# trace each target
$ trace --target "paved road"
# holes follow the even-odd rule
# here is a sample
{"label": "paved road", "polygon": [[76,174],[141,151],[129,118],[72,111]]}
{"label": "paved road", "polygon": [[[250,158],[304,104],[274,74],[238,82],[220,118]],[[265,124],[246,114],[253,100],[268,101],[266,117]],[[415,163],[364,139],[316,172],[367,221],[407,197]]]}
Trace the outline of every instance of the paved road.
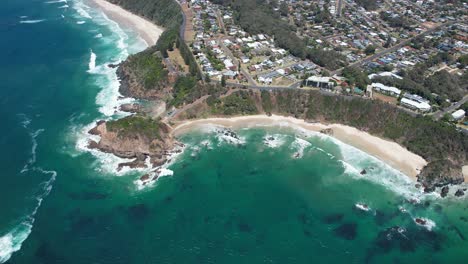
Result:
{"label": "paved road", "polygon": [[454,104],[440,111],[435,112],[433,115],[433,117],[437,120],[441,119],[444,115],[450,113],[454,111],[462,105],[467,102],[468,102],[468,94],[461,99],[461,100]]}
{"label": "paved road", "polygon": [[[392,47],[386,49],[382,51],[378,52],[373,55],[356,62],[349,65],[347,66],[360,66],[365,63],[368,62],[372,61],[388,53],[393,52],[405,46],[411,42],[413,40],[419,37],[422,37],[426,35],[436,31],[442,28],[443,27],[453,24],[455,22],[447,22],[438,26],[426,31],[419,34],[413,37],[403,41],[396,45]],[[332,72],[331,71],[331,75],[337,74],[337,75],[341,74],[341,73],[344,68],[341,68]]]}

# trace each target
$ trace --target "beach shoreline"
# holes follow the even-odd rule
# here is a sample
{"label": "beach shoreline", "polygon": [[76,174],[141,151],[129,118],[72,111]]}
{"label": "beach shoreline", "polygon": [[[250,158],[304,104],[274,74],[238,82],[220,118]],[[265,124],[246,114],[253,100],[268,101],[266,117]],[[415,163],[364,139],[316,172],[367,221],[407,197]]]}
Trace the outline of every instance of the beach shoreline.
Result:
{"label": "beach shoreline", "polygon": [[224,118],[212,118],[182,121],[181,123],[175,125],[173,129],[173,133],[176,137],[196,129],[201,128],[206,125],[216,125],[234,129],[257,127],[279,127],[298,128],[320,133],[320,131],[327,129],[331,129],[333,133],[332,137],[346,144],[361,150],[368,154],[377,158],[406,175],[412,180],[416,182],[418,174],[427,163],[423,158],[411,152],[402,146],[395,142],[378,137],[350,126],[338,124],[332,124],[310,123],[296,118],[273,115],[269,117],[265,115],[254,115],[250,116],[243,116]]}
{"label": "beach shoreline", "polygon": [[137,32],[138,35],[146,42],[149,47],[155,45],[158,39],[164,30],[163,28],[146,19],[131,12],[126,10],[119,6],[111,3],[105,0],[88,0],[90,4],[100,9],[112,20],[121,25],[128,27]]}

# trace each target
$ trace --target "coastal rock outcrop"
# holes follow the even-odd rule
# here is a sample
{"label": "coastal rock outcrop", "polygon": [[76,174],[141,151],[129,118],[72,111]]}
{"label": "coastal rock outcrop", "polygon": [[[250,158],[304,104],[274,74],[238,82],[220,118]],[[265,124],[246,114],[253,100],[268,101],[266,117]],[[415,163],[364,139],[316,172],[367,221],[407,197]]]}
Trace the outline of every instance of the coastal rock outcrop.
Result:
{"label": "coastal rock outcrop", "polygon": [[145,167],[148,157],[150,163],[154,166],[159,166],[165,163],[173,148],[178,145],[170,133],[170,127],[166,124],[158,120],[154,120],[150,118],[139,116],[130,116],[114,121],[99,121],[95,127],[88,132],[101,137],[98,142],[91,140],[88,146],[107,153],[111,153],[122,158],[133,159],[133,161],[119,164],[119,169],[126,166],[133,168]]}
{"label": "coastal rock outcrop", "polygon": [[320,130],[320,133],[331,136],[333,136],[334,132],[332,128],[328,128]]}
{"label": "coastal rock outcrop", "polygon": [[142,106],[140,104],[134,103],[129,103],[127,104],[123,104],[120,106],[120,110],[125,112],[136,113],[140,113],[142,110]]}
{"label": "coastal rock outcrop", "polygon": [[449,185],[454,185],[461,184],[464,180],[461,167],[455,165],[449,160],[440,160],[431,162],[426,165],[418,176],[418,180],[424,187],[424,192],[433,192],[436,187],[443,187]]}
{"label": "coastal rock outcrop", "polygon": [[444,186],[443,188],[442,186],[441,193],[441,197],[443,197],[443,198],[447,196],[449,192],[449,188],[448,186]]}
{"label": "coastal rock outcrop", "polygon": [[455,196],[457,197],[461,197],[465,194],[464,191],[465,190],[459,189],[455,192]]}

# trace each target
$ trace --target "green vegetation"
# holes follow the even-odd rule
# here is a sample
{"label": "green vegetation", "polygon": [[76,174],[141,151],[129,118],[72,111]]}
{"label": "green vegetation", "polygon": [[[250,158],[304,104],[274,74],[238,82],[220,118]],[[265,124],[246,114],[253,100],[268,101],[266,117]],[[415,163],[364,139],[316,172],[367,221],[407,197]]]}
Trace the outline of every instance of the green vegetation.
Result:
{"label": "green vegetation", "polygon": [[[131,11],[136,14],[143,16],[159,25],[165,26],[165,30],[160,36],[155,46],[158,51],[166,58],[168,57],[167,50],[172,51],[174,47],[178,47],[186,64],[189,65],[191,75],[195,76],[200,79],[201,76],[194,57],[186,43],[180,39],[179,32],[183,20],[182,11],[180,7],[175,0],[108,0],[111,2],[119,5],[126,9]],[[150,54],[142,52],[134,55],[134,57],[145,57]]]}
{"label": "green vegetation", "polygon": [[381,14],[380,15],[381,19],[387,22],[391,27],[398,28],[403,28],[409,30],[411,29],[412,25],[412,24],[407,17],[397,16],[393,16],[383,11],[379,13]]}
{"label": "green vegetation", "polygon": [[132,137],[136,134],[142,135],[150,139],[155,139],[153,138],[161,139],[160,134],[160,124],[159,120],[154,120],[150,118],[136,115],[132,115],[116,120],[109,121],[106,123],[106,127],[109,131],[118,133],[119,136],[128,137]]}
{"label": "green vegetation", "polygon": [[456,61],[460,63],[459,68],[462,69],[463,69],[468,66],[468,54],[463,54],[465,55],[461,55],[458,59],[458,60]]}
{"label": "green vegetation", "polygon": [[173,89],[173,98],[170,104],[176,106],[181,105],[186,97],[196,85],[196,79],[192,77],[187,77],[183,76],[185,77],[179,77],[175,83]]}
{"label": "green vegetation", "polygon": [[155,23],[164,27],[168,28],[179,25],[182,20],[182,18],[179,5],[173,0],[106,0],[112,3],[116,4],[122,7],[127,10],[140,15]]}
{"label": "green vegetation", "polygon": [[238,91],[224,98],[207,100],[207,102],[211,108],[212,114],[231,115],[249,115],[258,113],[251,91]]}
{"label": "green vegetation", "polygon": [[464,103],[460,108],[460,109],[464,110],[467,115],[468,113],[468,102]]}
{"label": "green vegetation", "polygon": [[[465,76],[461,76],[453,75],[444,70],[437,71],[433,73],[434,69],[431,68],[442,63],[450,64],[454,61],[453,57],[447,53],[438,53],[422,63],[417,64],[410,71],[403,71],[399,73],[403,78],[402,80],[394,78],[382,77],[374,79],[375,82],[379,82],[399,88],[422,96],[429,99],[433,102],[443,106],[445,99],[449,99],[452,101],[459,101],[467,91]],[[434,93],[438,95],[433,95]]]}
{"label": "green vegetation", "polygon": [[364,8],[369,11],[374,10],[376,10],[378,6],[377,5],[377,0],[355,0],[355,1],[358,5],[363,7]]}
{"label": "green vegetation", "polygon": [[343,69],[342,74],[347,80],[347,81],[350,85],[354,85],[358,87],[363,90],[365,90],[367,86],[367,85],[371,83],[366,73],[360,69],[356,67],[347,67]]}
{"label": "green vegetation", "polygon": [[270,93],[266,91],[262,91],[261,93],[262,105],[263,110],[267,113],[271,113],[273,108],[271,98]]}
{"label": "green vegetation", "polygon": [[373,45],[369,45],[365,48],[364,52],[366,55],[370,55],[375,53],[376,47]]}
{"label": "green vegetation", "polygon": [[154,47],[152,50],[151,48],[135,55],[130,56],[126,62],[129,68],[131,68],[136,77],[141,83],[145,89],[157,89],[162,87],[167,84],[167,78],[168,72],[163,65],[161,57],[157,56],[154,52]]}

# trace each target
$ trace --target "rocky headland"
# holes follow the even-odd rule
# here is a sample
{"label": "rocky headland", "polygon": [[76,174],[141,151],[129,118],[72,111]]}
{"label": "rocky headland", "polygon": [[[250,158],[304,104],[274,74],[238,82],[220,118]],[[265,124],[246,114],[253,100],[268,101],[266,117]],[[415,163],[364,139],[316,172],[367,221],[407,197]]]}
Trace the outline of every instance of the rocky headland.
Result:
{"label": "rocky headland", "polygon": [[174,139],[171,133],[171,128],[163,122],[146,117],[135,115],[114,121],[98,121],[95,127],[90,130],[89,133],[100,137],[98,141],[89,140],[89,148],[97,149],[106,153],[110,153],[122,158],[133,159],[133,161],[119,164],[119,169],[126,166],[132,168],[142,168],[147,167],[148,163],[155,169],[167,162],[169,157],[175,152],[179,152],[182,145]]}

